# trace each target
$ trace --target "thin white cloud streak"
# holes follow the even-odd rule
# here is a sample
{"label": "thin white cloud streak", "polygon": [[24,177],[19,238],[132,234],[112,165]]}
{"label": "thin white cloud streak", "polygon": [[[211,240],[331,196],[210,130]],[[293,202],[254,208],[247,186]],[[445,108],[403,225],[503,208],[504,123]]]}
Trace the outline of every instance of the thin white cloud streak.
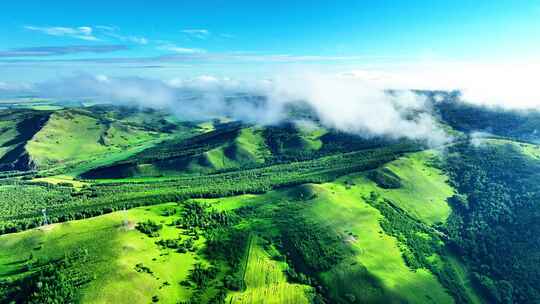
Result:
{"label": "thin white cloud streak", "polygon": [[0,58],[34,57],[42,57],[64,55],[70,54],[87,53],[94,53],[98,54],[103,53],[107,53],[117,51],[125,50],[128,48],[123,45],[96,45],[92,46],[82,45],[68,45],[66,46],[42,46],[25,48],[21,48],[4,50],[0,50]]}
{"label": "thin white cloud streak", "polygon": [[124,42],[128,42],[142,45],[146,45],[150,42],[148,38],[142,36],[128,35],[121,34],[119,28],[111,26],[106,26],[100,25],[95,27],[99,32],[101,34],[108,37]]}
{"label": "thin white cloud streak", "polygon": [[3,96],[8,96],[12,94],[15,95],[21,92],[28,92],[33,90],[33,88],[32,84],[24,83],[11,83],[1,82],[0,80],[0,94]]}
{"label": "thin white cloud streak", "polygon": [[201,55],[206,54],[206,50],[198,48],[190,48],[182,47],[172,44],[166,44],[158,47],[158,49],[166,51],[176,53],[174,54],[187,55]]}
{"label": "thin white cloud streak", "polygon": [[205,29],[183,29],[185,30],[181,30],[181,32],[191,37],[204,40],[205,39],[207,39],[211,34],[209,30]]}
{"label": "thin white cloud streak", "polygon": [[55,36],[62,36],[89,41],[98,41],[99,39],[93,35],[93,28],[89,26],[71,27],[62,27],[58,26],[54,27],[48,27],[28,26],[24,26],[25,29],[32,31],[40,32],[48,35]]}
{"label": "thin white cloud streak", "polygon": [[45,27],[27,25],[23,27],[27,30],[39,32],[50,36],[67,37],[89,41],[100,41],[107,37],[124,42],[128,42],[136,44],[145,45],[149,43],[149,39],[145,37],[132,35],[122,35],[117,27],[99,25],[94,27],[90,26],[70,27],[59,26]]}
{"label": "thin white cloud streak", "polygon": [[149,43],[149,41],[148,39],[144,37],[134,36],[128,36],[126,37],[127,41],[130,41],[139,44],[145,45]]}

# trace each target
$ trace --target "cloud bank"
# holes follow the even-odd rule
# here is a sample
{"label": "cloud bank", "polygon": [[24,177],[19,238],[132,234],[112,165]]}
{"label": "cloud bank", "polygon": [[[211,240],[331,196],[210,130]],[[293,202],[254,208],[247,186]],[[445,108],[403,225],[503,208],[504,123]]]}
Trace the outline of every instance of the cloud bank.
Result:
{"label": "cloud bank", "polygon": [[368,137],[377,136],[423,140],[432,145],[438,145],[446,142],[448,137],[437,124],[430,111],[428,104],[424,98],[408,91],[392,94],[352,77],[309,73],[296,76],[278,77],[266,80],[249,82],[209,76],[203,76],[192,79],[174,79],[167,81],[135,77],[115,78],[104,76],[81,75],[64,79],[36,84],[33,89],[35,94],[44,97],[73,100],[82,98],[107,103],[135,104],[140,106],[167,109],[184,119],[199,120],[226,116],[236,120],[262,124],[274,124],[283,121],[287,116],[287,106],[293,104],[309,104],[317,114],[322,125],[343,131]]}
{"label": "cloud bank", "polygon": [[378,87],[384,87],[398,89],[453,90],[460,90],[464,101],[472,104],[500,108],[508,110],[540,110],[540,92],[537,87],[537,81],[540,77],[540,63],[531,60],[527,62],[499,63],[435,62],[416,63],[388,69],[362,69],[345,72],[343,74],[357,79],[369,82]]}
{"label": "cloud bank", "polygon": [[[325,126],[365,136],[386,136],[396,138],[401,137],[424,140],[435,145],[442,143],[450,139],[439,126],[430,108],[431,103],[409,90],[461,90],[463,102],[507,110],[540,110],[540,96],[535,84],[540,75],[540,64],[531,63],[526,64],[499,64],[427,63],[423,65],[404,65],[390,69],[359,69],[342,72],[318,73],[298,73],[293,71],[284,76],[272,77],[271,79],[244,81],[208,76],[162,80],[137,77],[114,77],[83,75],[35,84],[31,87],[0,83],[0,92],[12,92],[20,89],[26,92],[30,91],[39,96],[66,99],[86,98],[106,103],[126,103],[171,110],[177,115],[186,119],[206,119],[225,116],[244,121],[271,124],[282,121],[286,117],[287,105],[294,103],[306,103],[311,106]],[[209,54],[188,54],[184,56],[198,58]],[[388,94],[388,89],[392,89],[399,93]],[[238,93],[244,94],[240,99]]]}

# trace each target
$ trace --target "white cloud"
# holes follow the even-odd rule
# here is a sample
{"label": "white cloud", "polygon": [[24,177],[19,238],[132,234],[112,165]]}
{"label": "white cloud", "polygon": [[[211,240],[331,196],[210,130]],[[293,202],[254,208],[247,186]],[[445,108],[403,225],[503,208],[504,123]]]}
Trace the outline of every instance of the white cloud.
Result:
{"label": "white cloud", "polygon": [[62,36],[91,41],[96,41],[103,40],[99,38],[109,37],[119,41],[145,45],[149,43],[149,39],[141,36],[127,35],[122,35],[117,27],[99,25],[94,27],[89,26],[71,27],[47,27],[27,26],[23,27],[28,30],[40,32],[52,36]]}
{"label": "white cloud", "polygon": [[129,35],[125,35],[121,34],[119,28],[112,26],[107,26],[99,25],[95,27],[102,35],[113,38],[120,41],[133,43],[138,44],[145,45],[149,43],[149,39],[145,37],[139,36]]}
{"label": "white cloud", "polygon": [[30,92],[33,90],[33,86],[31,84],[27,83],[13,83],[1,82],[0,80],[0,93],[4,96],[17,95],[21,92]]}
{"label": "white cloud", "polygon": [[126,37],[125,37],[127,41],[130,41],[139,44],[145,45],[149,43],[149,41],[148,39],[144,37],[132,36],[128,36]]}
{"label": "white cloud", "polygon": [[[180,117],[186,119],[206,119],[227,116],[233,119],[264,124],[272,124],[280,121],[286,117],[285,106],[290,103],[305,102],[312,106],[325,126],[365,136],[383,136],[424,140],[430,144],[437,145],[447,141],[448,137],[438,126],[426,105],[424,99],[410,92],[404,92],[392,95],[367,83],[348,77],[318,74],[301,74],[303,75],[279,77],[269,80],[247,82],[207,75],[189,79],[176,78],[169,81],[135,77],[123,78],[83,75],[55,81],[37,84],[36,91],[40,96],[64,99],[69,99],[86,97],[96,101],[124,103],[130,103],[150,107],[167,108]],[[265,100],[252,103],[242,100],[232,101],[228,97],[241,93],[250,96],[266,96]]]}
{"label": "white cloud", "polygon": [[28,30],[40,32],[48,35],[55,36],[63,36],[78,39],[90,41],[95,41],[100,40],[93,35],[93,28],[88,26],[72,27],[47,27],[27,26],[23,27]]}
{"label": "white cloud", "polygon": [[345,72],[344,75],[369,82],[373,85],[382,88],[440,90],[460,90],[465,101],[473,104],[498,107],[506,109],[540,109],[540,92],[537,88],[537,82],[540,77],[540,62],[529,61],[521,63],[517,62],[511,63],[432,62],[405,64],[383,68],[363,69]]}
{"label": "white cloud", "polygon": [[201,39],[205,39],[209,37],[211,33],[206,29],[183,29],[185,30],[181,30],[181,32],[195,38]]}
{"label": "white cloud", "polygon": [[172,44],[167,44],[159,46],[159,49],[180,54],[188,55],[193,54],[202,54],[206,53],[206,50],[197,48],[190,48],[182,47]]}
{"label": "white cloud", "polygon": [[[270,96],[279,100],[304,100],[314,108],[320,117],[324,125],[336,128],[347,132],[371,136],[376,135],[395,137],[404,137],[414,139],[423,139],[433,144],[440,144],[448,139],[447,135],[438,127],[425,104],[425,99],[409,91],[398,93],[393,95],[386,93],[384,89],[373,86],[369,83],[346,77],[320,74],[306,74],[296,77],[290,77],[278,78],[271,87]],[[415,110],[425,110],[413,119],[409,118]]]}

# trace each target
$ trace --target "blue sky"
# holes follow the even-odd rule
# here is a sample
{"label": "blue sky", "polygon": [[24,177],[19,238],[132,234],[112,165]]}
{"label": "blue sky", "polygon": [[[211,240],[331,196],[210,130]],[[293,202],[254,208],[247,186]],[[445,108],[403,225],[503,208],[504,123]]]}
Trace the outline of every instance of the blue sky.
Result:
{"label": "blue sky", "polygon": [[194,76],[202,74],[248,77],[252,75],[260,76],[280,69],[303,66],[331,69],[351,69],[373,65],[398,64],[427,58],[443,61],[454,60],[478,62],[494,62],[535,59],[540,49],[540,1],[471,0],[442,1],[438,0],[412,1],[385,0],[371,1],[325,1],[321,0],[299,1],[221,1],[144,1],[140,0],[122,1],[60,1],[19,0],[3,2],[0,6],[0,71],[0,81],[37,81],[80,72],[102,74],[138,76],[142,74],[157,77]]}

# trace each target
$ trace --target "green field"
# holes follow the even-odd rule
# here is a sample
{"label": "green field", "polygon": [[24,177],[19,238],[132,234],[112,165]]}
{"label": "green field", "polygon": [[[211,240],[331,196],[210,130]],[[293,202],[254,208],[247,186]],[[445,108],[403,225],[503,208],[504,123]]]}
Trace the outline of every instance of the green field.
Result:
{"label": "green field", "polygon": [[454,190],[448,184],[448,178],[441,170],[434,167],[428,163],[438,156],[435,151],[428,150],[423,152],[415,153],[391,162],[385,166],[400,177],[403,185],[397,189],[378,189],[381,194],[398,204],[402,208],[419,219],[429,224],[440,223],[444,223],[452,211],[445,200],[454,194]]}
{"label": "green field", "polygon": [[65,111],[52,114],[47,123],[27,144],[26,148],[38,166],[48,167],[68,162],[86,162],[104,155],[122,151],[129,147],[143,143],[157,138],[159,134],[131,127],[125,126],[115,123],[109,124],[105,124],[101,121],[91,116],[71,111]]}
{"label": "green field", "polygon": [[[161,215],[164,209],[174,208],[177,204],[166,204],[147,208],[137,208],[89,219],[50,225],[41,228],[0,237],[0,278],[15,277],[25,275],[25,266],[32,262],[53,260],[62,257],[65,253],[81,248],[89,252],[90,260],[84,267],[96,277],[80,291],[81,303],[148,303],[155,294],[165,303],[174,303],[182,299],[187,300],[191,294],[190,290],[177,284],[187,276],[195,261],[205,261],[195,253],[188,252],[181,254],[168,249],[162,249],[155,244],[156,239],[150,238],[134,229],[137,222],[149,220],[166,223],[171,219]],[[161,238],[177,238],[181,230],[165,225],[160,233]],[[152,270],[153,274],[137,272],[135,266],[140,263]],[[166,281],[171,285],[163,285]]]}
{"label": "green field", "polygon": [[524,154],[534,159],[539,160],[540,158],[540,146],[536,144],[527,143],[521,142],[516,142],[509,140],[495,139],[491,139],[490,138],[489,143],[501,145],[511,145],[517,148]]}
{"label": "green field", "polygon": [[249,247],[247,256],[247,260],[243,276],[246,290],[242,292],[237,292],[231,293],[226,301],[230,303],[246,304],[251,303],[263,303],[306,304],[310,303],[309,295],[311,291],[309,286],[288,283],[284,272],[288,266],[283,262],[273,260],[267,251],[262,248],[261,241],[256,237],[252,237]]}
{"label": "green field", "polygon": [[[450,210],[445,200],[453,193],[453,189],[448,185],[446,176],[439,170],[429,165],[434,152],[428,151],[408,155],[390,163],[386,166],[395,172],[400,176],[403,186],[398,189],[382,189],[362,174],[356,174],[340,178],[336,182],[310,186],[316,196],[302,212],[308,220],[322,225],[326,230],[334,232],[355,250],[354,256],[331,269],[321,274],[322,281],[333,291],[333,298],[344,298],[344,295],[352,295],[361,302],[386,301],[394,302],[405,301],[416,303],[453,303],[453,300],[430,271],[426,269],[411,270],[404,262],[400,248],[405,245],[399,243],[395,238],[386,234],[380,226],[381,215],[379,211],[364,201],[364,197],[374,191],[387,198],[393,200],[400,206],[428,224],[445,220]],[[237,208],[248,205],[258,206],[289,199],[291,195],[286,191],[278,191],[259,196],[246,196],[208,200],[230,208]],[[464,267],[454,260],[454,267]],[[471,297],[475,297],[474,291],[469,290]]]}
{"label": "green field", "polygon": [[[324,225],[338,234],[343,236],[344,240],[354,249],[355,255],[351,260],[341,264],[323,274],[323,278],[337,297],[347,294],[351,294],[361,301],[394,301],[403,300],[413,303],[453,303],[452,299],[432,274],[424,269],[414,271],[407,267],[402,258],[398,243],[395,238],[385,234],[379,224],[381,216],[377,210],[363,201],[362,196],[367,194],[362,186],[364,179],[351,177],[352,181],[360,185],[359,187],[352,186],[348,189],[343,183],[333,183],[316,186],[318,196],[307,211],[310,218]],[[363,266],[368,274],[377,278],[378,284],[358,284],[358,278],[365,276]]]}

